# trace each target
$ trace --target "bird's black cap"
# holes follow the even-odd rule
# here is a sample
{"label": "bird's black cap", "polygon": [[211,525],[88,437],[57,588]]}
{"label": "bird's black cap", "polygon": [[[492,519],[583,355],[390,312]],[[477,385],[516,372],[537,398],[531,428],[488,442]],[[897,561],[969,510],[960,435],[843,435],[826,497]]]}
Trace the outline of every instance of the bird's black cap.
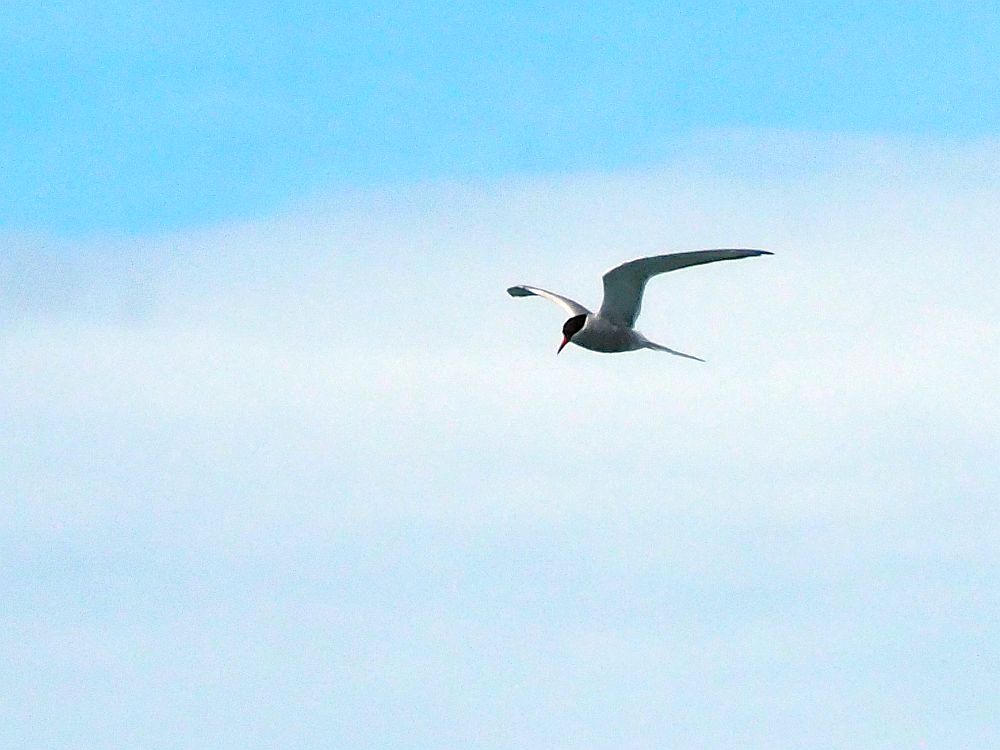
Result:
{"label": "bird's black cap", "polygon": [[564,335],[567,339],[570,339],[584,327],[586,319],[586,314],[582,314],[569,318],[564,324],[562,331]]}

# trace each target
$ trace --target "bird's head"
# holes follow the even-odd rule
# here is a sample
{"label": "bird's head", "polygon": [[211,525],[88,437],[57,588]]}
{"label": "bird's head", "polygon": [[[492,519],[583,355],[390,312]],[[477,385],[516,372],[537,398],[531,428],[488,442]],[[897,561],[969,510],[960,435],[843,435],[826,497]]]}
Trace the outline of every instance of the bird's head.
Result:
{"label": "bird's head", "polygon": [[562,330],[564,338],[557,351],[557,355],[569,343],[573,336],[579,332],[584,327],[586,320],[586,314],[581,314],[570,318],[565,322]]}

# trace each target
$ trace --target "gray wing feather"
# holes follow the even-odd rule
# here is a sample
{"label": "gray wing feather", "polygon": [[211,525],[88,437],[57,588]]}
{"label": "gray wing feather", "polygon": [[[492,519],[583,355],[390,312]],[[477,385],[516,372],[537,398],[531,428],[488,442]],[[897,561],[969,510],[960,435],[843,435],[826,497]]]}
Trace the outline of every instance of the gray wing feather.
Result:
{"label": "gray wing feather", "polygon": [[773,254],[767,251],[752,249],[714,249],[677,253],[642,258],[627,262],[609,270],[603,275],[604,298],[598,315],[620,325],[634,326],[640,311],[643,292],[647,281],[656,275],[686,267],[719,261]]}
{"label": "gray wing feather", "polygon": [[507,289],[508,294],[515,297],[538,296],[545,298],[555,303],[574,316],[582,314],[590,314],[590,311],[578,303],[570,299],[543,289],[527,286],[520,285],[511,287]]}

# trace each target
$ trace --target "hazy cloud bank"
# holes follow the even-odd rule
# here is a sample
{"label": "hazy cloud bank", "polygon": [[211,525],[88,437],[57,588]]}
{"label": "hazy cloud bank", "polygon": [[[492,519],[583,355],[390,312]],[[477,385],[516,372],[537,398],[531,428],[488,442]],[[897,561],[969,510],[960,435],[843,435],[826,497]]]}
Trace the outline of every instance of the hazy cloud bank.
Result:
{"label": "hazy cloud bank", "polygon": [[[106,636],[113,645],[80,668],[98,684],[79,719],[85,726],[119,695],[113,675],[130,668],[136,697],[105,725],[134,727],[137,738],[156,735],[155,720],[135,718],[157,684],[171,686],[162,713],[178,717],[202,701],[233,718],[253,695],[272,696],[273,716],[302,711],[304,726],[277,720],[272,738],[391,744],[410,721],[416,747],[481,739],[488,746],[604,745],[685,741],[723,747],[734,731],[751,747],[791,746],[818,726],[816,747],[881,746],[875,724],[899,741],[996,739],[982,691],[997,663],[995,628],[982,619],[998,599],[995,570],[1000,320],[995,243],[1000,189],[995,144],[913,143],[730,132],[694,140],[671,164],[642,172],[544,177],[328,197],[280,216],[156,237],[67,239],[8,235],[1,267],[0,377],[3,525],[14,636],[23,656],[53,649],[41,710],[74,696],[66,675]],[[651,282],[639,327],[655,340],[708,358],[707,365],[647,352],[611,357],[571,348],[555,358],[562,312],[540,300],[511,300],[506,285],[533,282],[597,306],[603,269],[631,256],[711,246],[765,246],[776,256],[681,271]],[[214,668],[233,672],[191,698],[175,690],[179,680],[206,687]],[[30,669],[8,678],[8,692],[33,684]],[[206,732],[217,721],[203,711],[190,720]],[[665,715],[626,706],[672,705]],[[945,688],[934,665],[961,682]]]}

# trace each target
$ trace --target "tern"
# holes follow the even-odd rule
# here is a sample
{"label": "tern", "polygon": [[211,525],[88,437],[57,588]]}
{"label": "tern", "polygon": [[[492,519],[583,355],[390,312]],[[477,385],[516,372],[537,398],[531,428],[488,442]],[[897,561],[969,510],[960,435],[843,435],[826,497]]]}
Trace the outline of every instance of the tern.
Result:
{"label": "tern", "polygon": [[522,285],[509,287],[506,292],[515,297],[540,296],[557,304],[572,315],[562,327],[563,339],[558,349],[557,354],[570,342],[593,351],[611,353],[648,349],[665,352],[700,361],[705,361],[698,357],[671,349],[651,341],[633,327],[639,315],[645,285],[653,276],[686,267],[719,261],[774,254],[768,251],[755,249],[710,249],[641,258],[623,263],[607,271],[603,276],[604,297],[601,306],[596,314],[571,299],[540,288]]}

